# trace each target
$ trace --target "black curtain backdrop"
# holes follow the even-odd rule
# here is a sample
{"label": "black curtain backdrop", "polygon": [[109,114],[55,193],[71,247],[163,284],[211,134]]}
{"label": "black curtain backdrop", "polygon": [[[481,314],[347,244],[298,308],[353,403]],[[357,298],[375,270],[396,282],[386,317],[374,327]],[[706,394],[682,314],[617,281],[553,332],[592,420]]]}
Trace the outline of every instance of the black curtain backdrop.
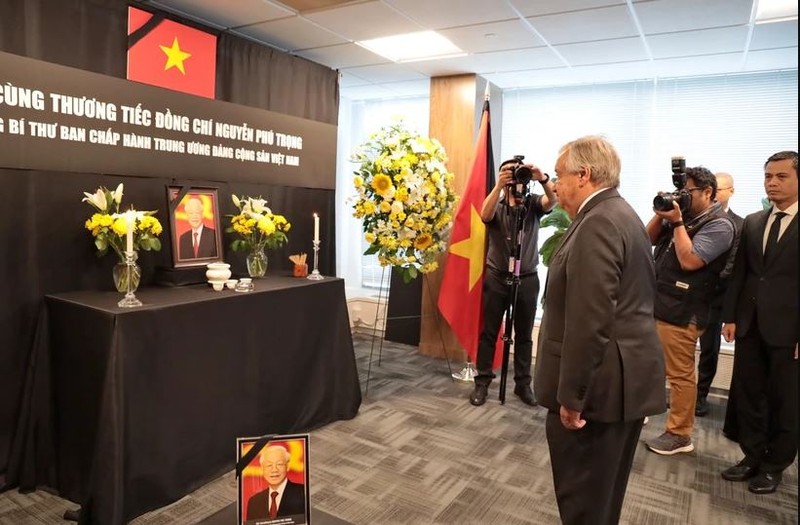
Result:
{"label": "black curtain backdrop", "polygon": [[[2,254],[0,258],[0,304],[4,305],[0,311],[0,490],[4,489],[11,444],[16,430],[22,384],[28,366],[35,325],[44,294],[86,289],[112,290],[111,269],[115,261],[113,254],[98,260],[91,236],[82,225],[93,209],[81,200],[84,191],[93,192],[100,184],[113,189],[123,181],[125,192],[123,203],[135,204],[137,208],[159,210],[158,216],[165,228],[162,252],[142,252],[143,286],[152,283],[157,266],[171,266],[165,185],[174,183],[168,172],[161,178],[120,177],[94,173],[55,172],[8,169],[0,165],[0,234]],[[149,6],[117,0],[0,0],[0,50],[125,79],[127,44],[127,8],[129,4],[152,10]],[[327,68],[226,34],[218,35],[217,99],[333,124],[338,122],[338,73]],[[284,214],[293,224],[288,246],[269,252],[269,272],[279,273],[291,270],[287,255],[303,251],[312,254],[312,211],[317,211],[322,218],[320,270],[324,275],[335,275],[334,190],[228,182],[223,172],[215,181],[195,181],[199,184],[219,187],[220,210],[223,215],[235,212],[230,194],[264,196],[275,211]],[[245,274],[244,255],[229,251],[231,236],[223,236],[225,261],[230,262],[234,273]],[[330,169],[335,170],[335,158],[331,158]]]}

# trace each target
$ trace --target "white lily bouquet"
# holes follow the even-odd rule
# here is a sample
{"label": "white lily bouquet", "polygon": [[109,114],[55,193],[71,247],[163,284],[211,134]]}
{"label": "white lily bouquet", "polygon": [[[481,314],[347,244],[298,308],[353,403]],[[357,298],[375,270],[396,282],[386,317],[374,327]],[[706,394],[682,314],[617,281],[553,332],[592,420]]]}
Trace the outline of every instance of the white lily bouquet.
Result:
{"label": "white lily bouquet", "polygon": [[134,251],[145,250],[160,251],[161,243],[158,237],[162,231],[162,226],[154,215],[155,211],[140,211],[132,210],[119,212],[123,195],[123,186],[121,182],[114,191],[101,186],[93,193],[84,192],[85,197],[81,200],[92,206],[96,211],[90,218],[85,221],[85,228],[91,232],[98,251],[98,256],[103,256],[111,249],[117,254],[121,261],[125,261],[126,238],[128,230],[128,215],[132,215],[133,237],[133,247]]}

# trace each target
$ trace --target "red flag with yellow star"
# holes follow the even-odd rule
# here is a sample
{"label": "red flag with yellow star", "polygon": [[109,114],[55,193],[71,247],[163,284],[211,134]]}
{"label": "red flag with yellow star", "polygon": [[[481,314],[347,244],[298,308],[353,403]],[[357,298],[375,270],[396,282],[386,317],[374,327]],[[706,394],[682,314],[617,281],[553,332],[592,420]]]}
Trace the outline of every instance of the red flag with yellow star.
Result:
{"label": "red flag with yellow star", "polygon": [[[483,201],[494,185],[494,166],[491,140],[489,103],[488,98],[484,103],[478,137],[470,175],[456,213],[437,305],[472,362],[476,360],[479,336],[482,326],[482,284],[486,251],[486,228],[480,216]],[[502,360],[502,351],[495,351],[493,368],[500,367]]]}
{"label": "red flag with yellow star", "polygon": [[130,6],[128,12],[128,60],[127,79],[213,99],[215,95],[216,42],[216,36],[206,32],[183,25],[165,18],[163,14],[144,11]]}

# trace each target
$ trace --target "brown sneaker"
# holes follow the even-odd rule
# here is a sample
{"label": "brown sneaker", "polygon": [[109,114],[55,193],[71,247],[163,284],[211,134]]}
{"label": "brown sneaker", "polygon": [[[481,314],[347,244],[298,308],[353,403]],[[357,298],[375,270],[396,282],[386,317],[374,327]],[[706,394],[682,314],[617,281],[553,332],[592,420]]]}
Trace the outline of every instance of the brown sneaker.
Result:
{"label": "brown sneaker", "polygon": [[646,446],[653,452],[663,455],[673,455],[679,453],[687,453],[694,450],[694,446],[689,436],[680,436],[669,432],[665,432],[657,438],[646,442]]}

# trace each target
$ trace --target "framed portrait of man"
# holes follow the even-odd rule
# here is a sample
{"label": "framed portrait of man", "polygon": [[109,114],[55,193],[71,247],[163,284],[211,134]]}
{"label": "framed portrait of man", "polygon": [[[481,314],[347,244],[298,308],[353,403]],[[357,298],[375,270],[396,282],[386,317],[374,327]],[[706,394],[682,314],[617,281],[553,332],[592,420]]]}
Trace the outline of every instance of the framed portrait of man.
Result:
{"label": "framed portrait of man", "polygon": [[298,435],[272,436],[268,438],[237,438],[237,466],[243,462],[238,479],[238,524],[243,525],[310,525],[308,434]]}
{"label": "framed portrait of man", "polygon": [[221,261],[223,256],[219,212],[218,193],[216,188],[211,188],[168,186],[167,191],[170,214],[170,227],[173,262],[174,267],[203,266],[212,262]]}

